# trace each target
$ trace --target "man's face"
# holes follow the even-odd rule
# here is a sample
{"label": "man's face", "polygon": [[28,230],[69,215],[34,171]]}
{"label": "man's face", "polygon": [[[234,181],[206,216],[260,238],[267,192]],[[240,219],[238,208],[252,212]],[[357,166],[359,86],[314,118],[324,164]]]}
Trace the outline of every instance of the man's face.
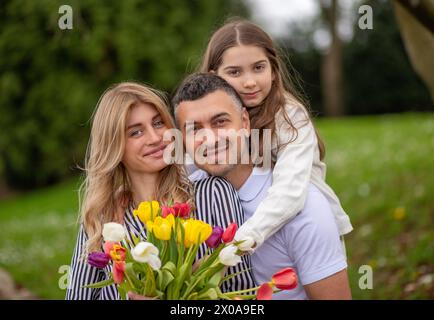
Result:
{"label": "man's face", "polygon": [[236,105],[234,99],[222,90],[218,90],[194,101],[185,101],[180,103],[177,108],[177,118],[179,127],[182,131],[184,144],[188,153],[194,160],[196,166],[212,175],[224,177],[241,163],[241,155],[245,150],[245,140],[250,131],[250,126],[248,114],[246,110]]}

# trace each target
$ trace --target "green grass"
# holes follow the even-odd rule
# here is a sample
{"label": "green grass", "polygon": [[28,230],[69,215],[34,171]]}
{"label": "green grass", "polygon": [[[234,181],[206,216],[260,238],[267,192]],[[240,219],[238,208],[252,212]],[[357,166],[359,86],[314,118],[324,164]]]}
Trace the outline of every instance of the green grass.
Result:
{"label": "green grass", "polygon": [[0,202],[0,266],[10,272],[18,284],[27,288],[39,297],[49,299],[64,299],[65,291],[60,289],[58,283],[64,273],[59,273],[59,268],[63,265],[69,265],[75,242],[77,226],[77,196],[78,182],[74,180],[49,188],[14,197]]}
{"label": "green grass", "polygon": [[[434,114],[404,114],[372,117],[361,117],[318,121],[319,131],[326,142],[327,150],[326,160],[328,167],[327,180],[336,192],[353,223],[354,231],[346,237],[346,242],[350,267],[349,272],[353,295],[358,299],[409,299],[434,298],[434,198]],[[358,271],[361,265],[370,265],[373,270],[373,289],[360,290],[358,283],[361,276]]]}
{"label": "green grass", "polygon": [[[327,180],[336,192],[353,223],[354,231],[346,237],[350,279],[353,295],[357,299],[411,299],[434,298],[434,181],[434,114],[403,114],[397,115],[318,120],[317,125],[327,147],[326,161],[328,166]],[[8,270],[19,284],[24,285],[41,298],[54,299],[64,299],[64,291],[59,289],[58,282],[62,275],[58,271],[60,266],[69,264],[76,237],[77,193],[78,182],[74,180],[52,188],[37,191],[0,202],[0,266]],[[361,290],[358,285],[361,275],[358,271],[364,264],[373,268],[373,289]]]}

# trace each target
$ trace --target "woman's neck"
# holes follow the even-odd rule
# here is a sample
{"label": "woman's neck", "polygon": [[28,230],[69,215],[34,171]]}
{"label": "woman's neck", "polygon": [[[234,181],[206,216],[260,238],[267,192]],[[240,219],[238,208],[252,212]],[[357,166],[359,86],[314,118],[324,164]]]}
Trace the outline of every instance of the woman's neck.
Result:
{"label": "woman's neck", "polygon": [[146,201],[157,200],[153,199],[155,190],[156,190],[159,176],[157,172],[156,174],[142,174],[130,175],[131,189],[133,197],[133,201],[138,205],[141,201]]}

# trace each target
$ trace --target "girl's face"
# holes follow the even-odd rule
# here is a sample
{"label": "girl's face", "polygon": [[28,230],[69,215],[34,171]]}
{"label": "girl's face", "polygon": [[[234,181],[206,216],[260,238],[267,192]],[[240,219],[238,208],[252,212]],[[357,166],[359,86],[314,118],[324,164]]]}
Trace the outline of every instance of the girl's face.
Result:
{"label": "girl's face", "polygon": [[231,84],[240,95],[246,107],[255,107],[261,104],[270,92],[274,78],[270,62],[263,49],[253,45],[240,45],[227,49],[222,56],[222,63],[218,69],[217,74],[226,80],[230,84]]}
{"label": "girl's face", "polygon": [[163,134],[167,128],[160,115],[153,105],[141,103],[135,106],[129,111],[126,122],[126,140],[125,149],[122,161],[130,175],[139,174],[152,174],[160,171],[167,166],[163,158],[163,152],[168,143],[163,141]]}

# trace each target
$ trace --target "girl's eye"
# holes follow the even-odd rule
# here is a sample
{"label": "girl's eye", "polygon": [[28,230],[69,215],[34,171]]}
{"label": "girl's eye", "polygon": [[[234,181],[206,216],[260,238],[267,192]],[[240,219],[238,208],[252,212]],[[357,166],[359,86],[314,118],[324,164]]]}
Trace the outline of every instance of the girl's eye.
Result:
{"label": "girl's eye", "polygon": [[266,68],[265,67],[264,65],[263,65],[259,65],[255,66],[255,71],[261,71]]}
{"label": "girl's eye", "polygon": [[240,71],[235,69],[231,70],[229,70],[228,73],[228,75],[235,77],[240,75]]}

